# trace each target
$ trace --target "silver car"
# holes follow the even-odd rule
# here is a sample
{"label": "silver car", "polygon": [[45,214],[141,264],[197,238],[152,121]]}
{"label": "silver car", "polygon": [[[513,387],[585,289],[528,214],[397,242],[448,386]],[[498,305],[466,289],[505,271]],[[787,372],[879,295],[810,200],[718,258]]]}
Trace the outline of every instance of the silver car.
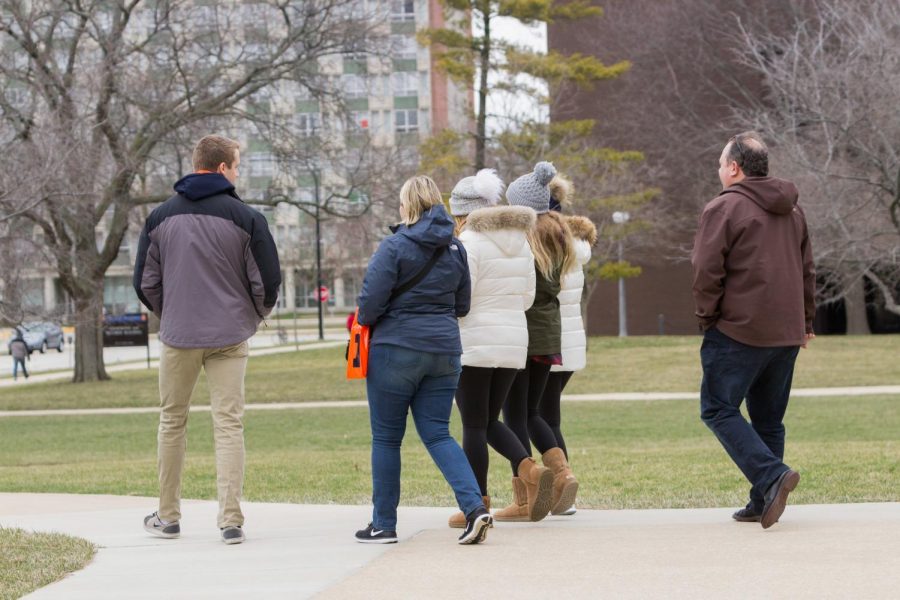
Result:
{"label": "silver car", "polygon": [[51,348],[55,348],[58,352],[62,352],[64,348],[64,333],[59,325],[51,322],[30,322],[19,326],[23,334],[23,338],[27,345],[30,351],[36,350],[42,353]]}

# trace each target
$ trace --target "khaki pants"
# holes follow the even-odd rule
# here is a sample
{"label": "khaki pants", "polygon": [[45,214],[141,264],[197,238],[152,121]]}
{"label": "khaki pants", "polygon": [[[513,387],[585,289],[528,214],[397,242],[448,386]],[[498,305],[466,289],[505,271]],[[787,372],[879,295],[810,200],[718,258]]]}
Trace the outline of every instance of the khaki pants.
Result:
{"label": "khaki pants", "polygon": [[244,518],[240,508],[245,456],[242,419],[244,408],[244,377],[248,356],[248,342],[215,349],[180,349],[161,344],[159,378],[161,413],[158,434],[158,463],[160,490],[159,517],[165,521],[180,521],[181,482],[186,446],[186,428],[191,396],[202,368],[206,371],[210,394],[214,432],[219,510],[217,522],[219,527],[243,525]]}

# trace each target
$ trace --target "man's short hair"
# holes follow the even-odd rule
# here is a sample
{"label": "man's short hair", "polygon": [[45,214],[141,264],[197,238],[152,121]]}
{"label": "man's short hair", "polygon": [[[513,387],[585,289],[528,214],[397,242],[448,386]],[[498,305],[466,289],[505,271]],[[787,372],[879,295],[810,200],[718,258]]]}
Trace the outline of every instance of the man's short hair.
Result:
{"label": "man's short hair", "polygon": [[748,131],[733,136],[729,141],[729,149],[726,160],[736,162],[747,177],[764,177],[768,175],[768,150],[760,135],[753,131]]}
{"label": "man's short hair", "polygon": [[193,151],[192,158],[193,167],[195,171],[216,171],[221,163],[225,163],[229,167],[233,166],[236,158],[236,152],[239,148],[238,142],[221,136],[213,135],[209,135],[204,137],[198,142]]}

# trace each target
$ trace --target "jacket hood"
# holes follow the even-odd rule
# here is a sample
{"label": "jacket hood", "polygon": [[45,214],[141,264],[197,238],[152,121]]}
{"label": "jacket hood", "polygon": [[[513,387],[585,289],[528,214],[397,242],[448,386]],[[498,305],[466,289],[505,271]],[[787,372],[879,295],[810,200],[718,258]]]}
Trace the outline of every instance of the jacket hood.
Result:
{"label": "jacket hood", "polygon": [[749,177],[731,186],[722,191],[720,195],[728,193],[738,193],[748,198],[765,210],[772,213],[782,215],[791,214],[798,201],[798,191],[795,185],[788,181],[772,177]]}
{"label": "jacket hood", "polygon": [[174,187],[175,191],[190,200],[194,201],[199,200],[220,194],[228,194],[239,199],[235,191],[234,185],[220,173],[193,173],[184,177],[177,182]]}
{"label": "jacket hood", "polygon": [[500,207],[479,209],[469,214],[466,221],[466,228],[479,232],[497,231],[507,229],[519,230],[526,232],[535,226],[537,215],[532,208],[518,206],[506,206]]}
{"label": "jacket hood", "polygon": [[533,209],[520,206],[503,206],[476,210],[469,215],[466,221],[465,229],[485,236],[507,256],[513,256],[520,253],[523,245],[527,244],[527,232],[533,228],[537,219],[537,215]]}
{"label": "jacket hood", "polygon": [[401,235],[423,246],[430,248],[436,248],[450,245],[453,238],[454,222],[442,205],[435,205],[422,215],[418,221],[410,226],[402,224],[391,228],[396,234]]}
{"label": "jacket hood", "polygon": [[598,236],[595,225],[587,218],[582,216],[569,216],[566,220],[570,230],[575,238],[586,241],[591,247],[597,242]]}

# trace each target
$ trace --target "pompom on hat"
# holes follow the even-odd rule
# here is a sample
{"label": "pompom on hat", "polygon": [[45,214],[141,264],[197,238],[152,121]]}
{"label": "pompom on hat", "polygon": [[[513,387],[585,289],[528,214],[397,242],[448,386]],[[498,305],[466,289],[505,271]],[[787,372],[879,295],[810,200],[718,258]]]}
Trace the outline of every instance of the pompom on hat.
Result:
{"label": "pompom on hat", "polygon": [[549,186],[557,172],[552,163],[542,161],[536,164],[533,171],[520,177],[510,184],[506,194],[509,204],[529,207],[539,214],[547,213],[549,210],[551,194]]}
{"label": "pompom on hat", "polygon": [[449,202],[451,215],[462,216],[467,215],[477,209],[495,205],[500,201],[505,185],[493,169],[482,169],[474,176],[468,176],[459,181],[452,190]]}

